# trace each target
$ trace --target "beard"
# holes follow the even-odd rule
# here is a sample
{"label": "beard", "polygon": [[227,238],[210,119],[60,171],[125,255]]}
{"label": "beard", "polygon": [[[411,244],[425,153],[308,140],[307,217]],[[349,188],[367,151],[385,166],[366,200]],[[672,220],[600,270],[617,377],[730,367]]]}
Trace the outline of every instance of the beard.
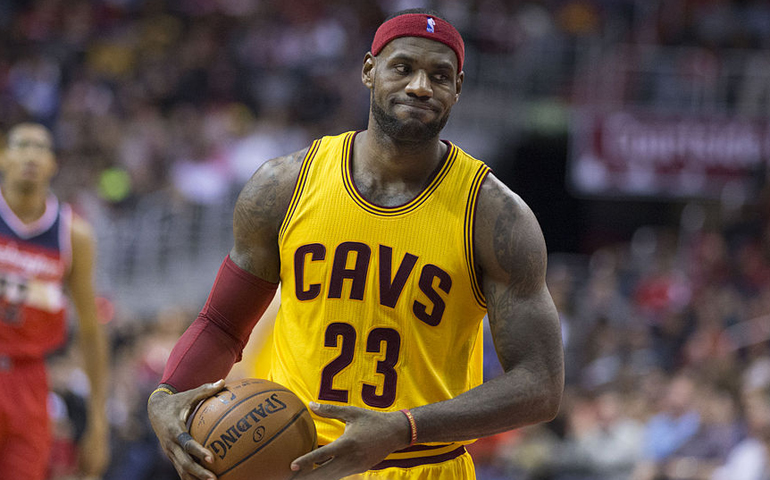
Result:
{"label": "beard", "polygon": [[375,99],[375,94],[371,95],[371,107],[374,120],[383,132],[389,137],[399,142],[406,143],[417,143],[426,141],[437,137],[448,121],[450,112],[448,111],[442,116],[428,123],[424,123],[416,119],[402,120],[387,112],[379,104]]}

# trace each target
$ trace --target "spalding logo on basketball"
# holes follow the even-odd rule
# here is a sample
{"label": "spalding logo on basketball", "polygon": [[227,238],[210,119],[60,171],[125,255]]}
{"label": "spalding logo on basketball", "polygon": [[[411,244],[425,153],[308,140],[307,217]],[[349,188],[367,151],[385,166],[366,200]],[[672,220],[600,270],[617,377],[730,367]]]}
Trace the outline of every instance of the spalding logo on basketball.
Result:
{"label": "spalding logo on basketball", "polygon": [[293,393],[279,384],[260,379],[246,379],[226,384],[223,390],[200,403],[189,421],[190,435],[214,454],[214,464],[203,464],[222,480],[249,480],[256,478],[267,480],[287,480],[295,473],[290,470],[291,461],[315,448],[317,444],[317,434],[310,414],[304,403]]}

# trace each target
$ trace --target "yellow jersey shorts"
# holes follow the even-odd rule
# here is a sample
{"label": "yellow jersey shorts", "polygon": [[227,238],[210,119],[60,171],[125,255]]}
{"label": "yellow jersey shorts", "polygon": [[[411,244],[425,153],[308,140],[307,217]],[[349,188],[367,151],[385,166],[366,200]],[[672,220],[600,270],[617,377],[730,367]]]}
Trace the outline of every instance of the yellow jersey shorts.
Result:
{"label": "yellow jersey shorts", "polygon": [[424,464],[411,467],[388,467],[380,469],[371,470],[361,474],[345,477],[345,480],[476,480],[474,464],[470,455],[463,447],[459,447],[463,450],[463,453],[452,459],[438,463]]}

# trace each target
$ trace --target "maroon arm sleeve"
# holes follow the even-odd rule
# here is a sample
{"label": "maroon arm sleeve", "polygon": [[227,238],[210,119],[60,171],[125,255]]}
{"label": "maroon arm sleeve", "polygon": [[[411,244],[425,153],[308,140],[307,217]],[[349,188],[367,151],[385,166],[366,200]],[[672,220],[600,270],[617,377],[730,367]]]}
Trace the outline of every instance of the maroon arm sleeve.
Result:
{"label": "maroon arm sleeve", "polygon": [[251,331],[274,297],[278,285],[264,280],[242,269],[233,262],[228,255],[221,265],[207,301],[197,318],[183,334],[173,348],[165,368],[161,382],[181,391],[190,389],[226,377],[235,362],[240,360]]}

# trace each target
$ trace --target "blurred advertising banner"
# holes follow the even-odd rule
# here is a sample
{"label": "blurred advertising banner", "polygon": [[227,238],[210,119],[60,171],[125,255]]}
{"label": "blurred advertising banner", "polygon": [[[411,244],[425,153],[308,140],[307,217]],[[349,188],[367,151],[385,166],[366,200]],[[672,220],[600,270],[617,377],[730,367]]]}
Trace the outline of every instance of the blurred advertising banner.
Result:
{"label": "blurred advertising banner", "polygon": [[764,185],[770,154],[770,119],[750,119],[737,117],[670,115],[624,111],[605,113],[582,111],[572,117],[570,127],[570,149],[569,184],[577,195],[685,198],[722,198],[724,194],[749,200]]}

